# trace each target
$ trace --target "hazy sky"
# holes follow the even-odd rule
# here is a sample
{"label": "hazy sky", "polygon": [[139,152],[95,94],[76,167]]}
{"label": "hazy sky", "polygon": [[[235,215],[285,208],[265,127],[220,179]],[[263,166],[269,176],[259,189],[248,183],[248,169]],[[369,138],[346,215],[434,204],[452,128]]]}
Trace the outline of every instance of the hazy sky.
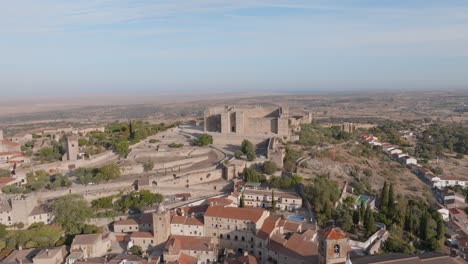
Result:
{"label": "hazy sky", "polygon": [[24,95],[70,95],[76,90],[82,94],[97,93],[148,93],[208,90],[219,92],[227,90],[240,91],[299,90],[358,89],[439,89],[468,88],[468,0],[440,0],[322,0],[163,0],[75,0],[0,0],[0,97]]}

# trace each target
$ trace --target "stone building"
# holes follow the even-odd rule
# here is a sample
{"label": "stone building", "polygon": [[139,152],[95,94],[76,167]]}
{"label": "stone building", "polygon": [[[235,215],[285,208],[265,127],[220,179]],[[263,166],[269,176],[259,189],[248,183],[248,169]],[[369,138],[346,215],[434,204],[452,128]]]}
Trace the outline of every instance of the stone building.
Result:
{"label": "stone building", "polygon": [[98,233],[99,234],[92,234],[76,235],[71,245],[70,251],[76,253],[81,253],[82,257],[76,259],[95,257],[99,257],[105,255],[111,247],[111,241],[107,235]]}
{"label": "stone building", "polygon": [[204,222],[203,218],[199,218],[187,216],[180,216],[176,215],[172,217],[171,224],[171,232],[169,232],[173,235],[192,236],[200,236],[200,237],[204,236]]}
{"label": "stone building", "polygon": [[220,248],[227,248],[232,249],[238,252],[246,252],[253,251],[253,248],[257,230],[262,226],[265,219],[269,216],[269,212],[260,208],[241,208],[217,206],[210,206],[207,210],[204,217],[205,223],[205,236],[210,236],[218,239]]}
{"label": "stone building", "polygon": [[177,263],[216,263],[218,253],[217,248],[212,238],[208,237],[204,237],[182,236],[172,235],[167,241],[165,245],[164,254],[164,259],[168,264]]}
{"label": "stone building", "polygon": [[215,132],[225,134],[252,135],[265,134],[274,134],[282,136],[288,136],[289,132],[288,119],[288,113],[287,109],[281,107],[277,108],[271,107],[232,107],[227,106],[223,107],[214,107],[207,109],[204,113],[204,132]]}
{"label": "stone building", "polygon": [[344,122],[340,127],[341,131],[347,132],[349,133],[353,133],[356,129],[356,125],[352,123],[346,122]]}
{"label": "stone building", "polygon": [[272,199],[274,198],[276,202],[276,206],[278,210],[285,211],[293,211],[302,207],[302,198],[298,195],[294,193],[278,190],[257,189],[245,188],[242,193],[244,196],[244,201],[246,206],[258,207],[265,208],[270,208],[272,205]]}
{"label": "stone building", "polygon": [[323,229],[319,232],[318,241],[319,264],[330,264],[345,263],[347,259],[348,254],[351,250],[349,244],[349,240],[345,232],[339,228],[327,228]]}
{"label": "stone building", "polygon": [[46,205],[39,204],[36,195],[32,193],[27,195],[18,195],[7,200],[0,201],[0,223],[9,226],[16,224],[21,223],[26,227],[30,226],[32,224],[42,222],[45,224],[49,224],[53,221],[53,217],[49,209]]}
{"label": "stone building", "polygon": [[79,152],[79,148],[78,137],[76,136],[67,136],[66,141],[66,152],[63,157],[62,160],[67,161],[74,161],[78,159]]}

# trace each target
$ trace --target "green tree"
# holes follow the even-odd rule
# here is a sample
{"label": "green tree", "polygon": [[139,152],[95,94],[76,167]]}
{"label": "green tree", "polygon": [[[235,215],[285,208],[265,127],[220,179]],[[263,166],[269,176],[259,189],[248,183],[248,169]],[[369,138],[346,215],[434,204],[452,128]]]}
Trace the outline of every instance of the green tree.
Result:
{"label": "green tree", "polygon": [[273,189],[272,191],[272,203],[271,201],[272,206],[271,210],[274,212],[276,211],[277,207],[277,201],[275,200],[274,191]]}
{"label": "green tree", "polygon": [[240,198],[240,202],[239,206],[240,208],[244,208],[245,207],[245,203],[244,196],[243,193]]}
{"label": "green tree", "polygon": [[268,160],[264,162],[263,167],[263,171],[267,174],[271,175],[277,171],[278,169],[278,168],[275,162],[271,161],[272,160]]}
{"label": "green tree", "polygon": [[464,154],[462,153],[457,153],[456,156],[457,159],[463,159],[464,158]]}
{"label": "green tree", "polygon": [[248,161],[254,161],[256,159],[256,155],[255,152],[248,152],[246,156]]}
{"label": "green tree", "polygon": [[88,145],[89,142],[88,139],[84,138],[79,138],[78,141],[79,146],[82,147]]}
{"label": "green tree", "polygon": [[244,180],[247,182],[260,182],[260,178],[258,174],[255,170],[248,168],[244,168],[243,172],[244,176]]}
{"label": "green tree", "polygon": [[381,192],[381,201],[380,208],[383,213],[386,214],[387,212],[389,201],[389,194],[386,180],[385,182]]}
{"label": "green tree", "polygon": [[82,196],[74,194],[68,194],[70,195],[63,196],[54,201],[52,205],[52,211],[55,217],[54,222],[62,226],[67,234],[77,234],[81,233],[86,221],[92,216],[92,211],[85,199]]}
{"label": "green tree", "polygon": [[443,219],[442,219],[439,214],[436,221],[437,228],[436,226],[436,235],[438,240],[440,240],[444,238],[445,232],[445,227]]}
{"label": "green tree", "polygon": [[360,214],[359,210],[354,210],[353,213],[353,224],[356,226],[358,226],[360,221]]}
{"label": "green tree", "polygon": [[424,213],[421,219],[421,221],[419,227],[419,237],[423,240],[428,240],[429,238],[429,215],[426,213]]}
{"label": "green tree", "polygon": [[369,236],[375,232],[376,230],[376,228],[373,214],[374,213],[370,212],[369,213],[366,225],[365,224],[366,235]]}
{"label": "green tree", "polygon": [[140,246],[136,245],[132,246],[129,250],[129,251],[132,255],[136,255],[141,256],[143,254],[143,250]]}
{"label": "green tree", "polygon": [[360,216],[361,221],[364,222],[365,214],[366,210],[366,206],[364,200],[361,200],[361,203],[359,208]]}
{"label": "green tree", "polygon": [[388,211],[390,214],[393,213],[393,212],[395,208],[395,195],[393,187],[393,184],[391,183],[389,188],[388,195]]}
{"label": "green tree", "polygon": [[207,146],[211,144],[213,144],[213,137],[211,135],[205,134],[201,134],[194,143],[198,146]]}
{"label": "green tree", "polygon": [[236,150],[234,153],[235,158],[240,159],[242,157],[243,153],[241,150]]}
{"label": "green tree", "polygon": [[241,144],[241,150],[246,156],[249,153],[255,153],[255,148],[253,144],[248,140],[244,139]]}
{"label": "green tree", "polygon": [[121,176],[121,172],[120,169],[117,164],[113,163],[109,163],[109,164],[104,165],[100,168],[98,173],[100,173],[103,180],[109,181],[109,180],[118,178]]}

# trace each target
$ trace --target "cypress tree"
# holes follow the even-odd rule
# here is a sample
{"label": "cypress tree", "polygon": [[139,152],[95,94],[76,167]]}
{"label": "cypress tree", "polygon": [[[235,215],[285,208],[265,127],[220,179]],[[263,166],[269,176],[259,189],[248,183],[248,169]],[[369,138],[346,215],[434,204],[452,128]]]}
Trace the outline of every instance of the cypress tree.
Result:
{"label": "cypress tree", "polygon": [[367,223],[366,228],[365,226],[367,236],[368,236],[372,234],[376,231],[375,223],[373,214],[370,212]]}
{"label": "cypress tree", "polygon": [[364,224],[365,229],[367,230],[369,224],[370,218],[372,214],[368,206],[365,211]]}
{"label": "cypress tree", "polygon": [[387,182],[385,180],[381,193],[381,203],[380,208],[383,213],[386,213],[388,208],[389,199],[388,192]]}
{"label": "cypress tree", "polygon": [[439,215],[436,221],[437,225],[436,231],[437,233],[437,239],[440,240],[444,237],[445,233],[445,228],[443,220]]}
{"label": "cypress tree", "polygon": [[360,217],[361,221],[364,221],[366,208],[364,200],[362,200],[361,203],[359,210],[360,212]]}
{"label": "cypress tree", "polygon": [[240,207],[241,208],[245,207],[244,195],[242,193],[240,200],[239,208]]}
{"label": "cypress tree", "polygon": [[353,221],[354,225],[359,225],[360,219],[360,214],[359,210],[355,210],[354,212],[353,210]]}
{"label": "cypress tree", "polygon": [[272,206],[272,210],[273,212],[276,211],[276,203],[274,194],[274,190],[272,190],[272,203],[271,201]]}
{"label": "cypress tree", "polygon": [[393,186],[393,184],[391,183],[389,188],[388,195],[388,209],[389,213],[393,213],[394,207],[395,209],[395,196]]}
{"label": "cypress tree", "polygon": [[427,213],[424,213],[421,219],[420,225],[419,228],[419,236],[422,240],[426,240],[428,239],[429,227],[428,225],[429,219],[428,220],[429,217]]}

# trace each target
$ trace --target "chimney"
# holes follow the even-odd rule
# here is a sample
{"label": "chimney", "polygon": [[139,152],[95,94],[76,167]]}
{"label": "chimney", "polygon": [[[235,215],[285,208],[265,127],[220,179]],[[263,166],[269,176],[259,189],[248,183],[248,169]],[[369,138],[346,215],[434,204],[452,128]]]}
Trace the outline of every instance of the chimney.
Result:
{"label": "chimney", "polygon": [[248,256],[249,252],[248,254],[248,251],[244,251],[244,256]]}
{"label": "chimney", "polygon": [[20,246],[19,244],[18,249],[18,250],[22,250],[23,249],[21,244]]}
{"label": "chimney", "polygon": [[50,254],[49,249],[46,249],[46,255],[49,256],[50,256]]}

